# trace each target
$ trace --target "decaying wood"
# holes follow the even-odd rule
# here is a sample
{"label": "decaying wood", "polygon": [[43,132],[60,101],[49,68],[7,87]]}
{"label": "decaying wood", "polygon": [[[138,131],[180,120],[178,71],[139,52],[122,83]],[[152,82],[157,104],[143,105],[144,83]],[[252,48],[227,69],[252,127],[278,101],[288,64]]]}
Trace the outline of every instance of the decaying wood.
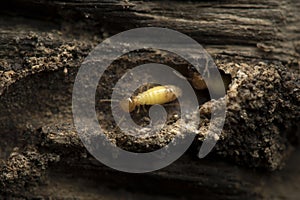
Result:
{"label": "decaying wood", "polygon": [[101,164],[88,154],[77,135],[71,122],[67,122],[63,124],[53,124],[42,127],[38,130],[29,130],[21,137],[26,137],[28,145],[24,148],[14,149],[6,162],[6,166],[2,169],[1,180],[2,192],[27,198],[44,198],[48,197],[57,198],[64,198],[68,197],[93,199],[106,198],[116,199],[120,197],[137,199],[144,198],[150,199],[154,197],[161,199],[198,199],[203,196],[209,199],[271,199],[279,196],[288,199],[298,198],[299,194],[298,186],[299,176],[299,150],[291,157],[285,169],[275,173],[260,171],[254,171],[246,168],[242,168],[213,157],[199,161],[193,158],[194,153],[190,152],[171,165],[159,171],[145,174],[129,174],[115,171]]}
{"label": "decaying wood", "polygon": [[[278,1],[268,0],[263,2],[256,0],[207,1],[194,1],[190,2],[178,1],[126,1],[120,0],[98,1],[79,0],[75,1],[49,1],[45,0],[40,2],[32,1],[16,1],[20,3],[8,8],[28,15],[41,18],[56,19],[60,17],[72,23],[76,22],[78,27],[101,34],[115,33],[137,27],[152,26],[166,27],[186,33],[195,39],[201,44],[205,46],[208,51],[214,55],[219,54],[233,56],[240,56],[248,58],[257,58],[282,61],[287,62],[298,62],[300,43],[298,26],[300,22],[298,13],[300,6],[298,0],[290,0]],[[22,8],[25,5],[30,5],[32,10],[37,12],[28,12]],[[49,7],[42,14],[39,9],[46,6]],[[62,23],[62,28],[69,29],[69,27]]]}
{"label": "decaying wood", "polygon": [[[246,167],[255,167],[274,170],[282,167],[298,141],[297,125],[300,120],[299,68],[300,38],[299,28],[300,24],[300,3],[296,0],[273,1],[269,0],[262,2],[256,0],[208,1],[121,1],[117,0],[97,1],[20,1],[10,1],[10,6],[2,8],[0,22],[0,127],[1,131],[0,152],[1,167],[0,188],[3,197],[12,196],[19,198],[53,197],[102,198],[117,198],[115,194],[110,195],[111,189],[96,190],[98,183],[104,188],[120,188],[125,189],[124,195],[132,195],[131,191],[138,190],[142,193],[132,198],[153,197],[148,191],[154,191],[160,196],[174,198],[180,196],[190,199],[199,199],[199,194],[211,199],[269,198],[281,196],[289,198],[297,197],[297,184],[300,180],[296,166],[299,161],[289,162],[284,171],[263,175]],[[231,81],[227,91],[227,100],[228,114],[222,135],[212,155],[204,160],[197,160],[195,155],[201,143],[201,134],[190,150],[184,157],[165,169],[148,174],[132,176],[111,170],[103,166],[86,152],[73,128],[71,108],[72,87],[78,68],[85,57],[103,38],[127,29],[146,26],[159,26],[171,28],[187,34],[203,45],[213,57],[219,69],[224,73],[230,75]],[[178,58],[161,56],[158,52],[153,51],[149,53],[136,52],[117,61],[112,68],[122,69],[148,62],[162,62],[177,69],[187,69],[189,64]],[[127,138],[136,149],[155,144],[162,147],[168,140],[159,143],[146,139],[137,141]],[[210,113],[210,102],[206,102],[200,110],[202,117],[202,131],[207,125]],[[118,145],[128,149],[121,136],[112,132],[111,136]],[[105,78],[104,94],[108,95],[108,87],[113,84],[113,78]],[[285,176],[293,177],[288,185],[283,186],[278,180]],[[91,191],[78,194],[79,189]],[[142,181],[137,186],[136,179]],[[106,112],[105,107],[98,109]],[[281,190],[292,191],[287,193]]]}

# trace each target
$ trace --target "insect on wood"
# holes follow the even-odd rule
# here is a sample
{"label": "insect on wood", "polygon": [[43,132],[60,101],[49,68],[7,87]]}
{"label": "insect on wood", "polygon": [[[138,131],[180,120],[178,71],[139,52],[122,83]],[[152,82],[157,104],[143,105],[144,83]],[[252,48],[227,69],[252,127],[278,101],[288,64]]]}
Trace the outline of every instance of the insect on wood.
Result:
{"label": "insect on wood", "polygon": [[166,85],[162,86],[157,86],[140,93],[138,95],[124,99],[119,102],[119,104],[121,108],[124,112],[131,112],[136,109],[135,108],[139,106],[148,105],[163,104],[171,102],[175,100],[182,95],[182,93],[181,89],[173,85]]}

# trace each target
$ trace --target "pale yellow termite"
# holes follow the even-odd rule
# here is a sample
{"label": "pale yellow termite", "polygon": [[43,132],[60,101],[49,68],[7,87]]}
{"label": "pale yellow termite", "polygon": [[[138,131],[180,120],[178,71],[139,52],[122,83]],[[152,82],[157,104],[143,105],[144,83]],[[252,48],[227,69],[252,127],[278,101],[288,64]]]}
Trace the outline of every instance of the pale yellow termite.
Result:
{"label": "pale yellow termite", "polygon": [[131,112],[138,106],[148,105],[163,104],[171,102],[175,100],[182,95],[182,93],[181,89],[173,85],[166,85],[162,86],[157,86],[140,93],[138,95],[122,100],[119,104],[122,110],[126,112]]}

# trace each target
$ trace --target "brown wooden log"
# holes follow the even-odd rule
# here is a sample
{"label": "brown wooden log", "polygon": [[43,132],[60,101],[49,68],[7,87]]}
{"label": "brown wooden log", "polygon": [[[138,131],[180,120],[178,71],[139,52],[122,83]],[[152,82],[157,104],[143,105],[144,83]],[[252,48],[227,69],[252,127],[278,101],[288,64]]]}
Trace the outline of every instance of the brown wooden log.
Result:
{"label": "brown wooden log", "polygon": [[[194,1],[187,3],[183,1],[124,1],[120,0],[102,1],[89,1],[85,0],[67,1],[24,1],[12,1],[12,5],[8,8],[26,15],[38,18],[46,18],[53,20],[61,18],[66,21],[73,22],[80,21],[76,24],[81,28],[98,33],[104,32],[115,33],[137,27],[153,26],[166,27],[183,32],[194,38],[201,44],[205,46],[213,55],[217,54],[235,56],[241,56],[247,58],[257,58],[283,61],[286,62],[296,62],[299,57],[299,18],[298,11],[300,6],[297,0],[274,1],[270,0],[262,2],[257,0],[242,0],[220,1],[206,2],[208,1]],[[23,9],[24,5],[34,12],[29,12]],[[65,28],[63,23],[61,28]]]}
{"label": "brown wooden log", "polygon": [[[1,9],[0,26],[0,124],[1,135],[0,148],[1,171],[0,180],[0,191],[3,198],[11,197],[22,198],[64,198],[68,197],[87,198],[118,198],[119,194],[112,194],[112,188],[124,189],[124,196],[132,196],[135,189],[140,191],[134,198],[153,198],[152,190],[160,197],[199,199],[199,195],[203,195],[210,199],[220,198],[224,199],[245,198],[267,199],[279,197],[293,198],[298,196],[299,171],[297,167],[298,161],[288,162],[287,167],[280,172],[266,172],[261,169],[272,170],[282,168],[299,139],[299,77],[299,55],[300,51],[299,18],[300,5],[297,0],[271,1],[243,0],[221,1],[121,1],[117,0],[95,1],[23,1],[11,1]],[[186,33],[204,46],[213,57],[220,70],[232,78],[227,90],[228,104],[228,115],[221,139],[209,159],[197,160],[196,153],[201,142],[201,134],[187,155],[170,166],[157,172],[141,175],[130,175],[115,171],[103,166],[88,154],[76,136],[72,125],[71,100],[73,83],[78,68],[91,49],[103,39],[115,33],[137,27],[154,26],[166,27]],[[188,71],[189,65],[183,60],[170,55],[164,58],[158,51],[132,53],[133,57],[122,57],[111,69],[119,65],[121,69],[149,62],[162,62],[182,71]],[[142,149],[148,146],[163,146],[168,140],[158,143],[147,139],[136,141],[129,138],[135,145],[128,147],[115,133],[114,138],[117,144],[126,149],[133,150]],[[208,101],[200,111],[204,114],[203,127],[207,127],[206,118],[210,114]],[[109,84],[105,84],[104,94],[109,96]],[[287,185],[281,183],[285,176],[289,180]],[[107,79],[108,83],[112,84],[114,79]],[[263,113],[261,118],[255,118],[259,113]],[[258,170],[247,169],[247,167],[258,168]],[[297,150],[292,160],[299,154]],[[106,111],[103,106],[99,110]],[[82,190],[89,191],[78,194]]]}

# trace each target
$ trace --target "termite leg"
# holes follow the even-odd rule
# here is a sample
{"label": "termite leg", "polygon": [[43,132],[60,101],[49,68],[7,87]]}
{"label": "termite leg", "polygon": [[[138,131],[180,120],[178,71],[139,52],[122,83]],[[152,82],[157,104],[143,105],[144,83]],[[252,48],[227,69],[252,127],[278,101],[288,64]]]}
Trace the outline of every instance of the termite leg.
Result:
{"label": "termite leg", "polygon": [[144,112],[148,112],[147,111],[144,104],[142,107]]}
{"label": "termite leg", "polygon": [[139,105],[137,110],[137,114],[139,114],[140,110],[140,105]]}
{"label": "termite leg", "polygon": [[178,102],[174,102],[172,103],[164,104],[164,106],[179,106],[179,103]]}
{"label": "termite leg", "polygon": [[117,126],[117,127],[121,127],[119,126],[121,125],[125,118],[124,114],[118,123]]}
{"label": "termite leg", "polygon": [[107,99],[100,99],[99,102],[119,102],[119,100]]}

